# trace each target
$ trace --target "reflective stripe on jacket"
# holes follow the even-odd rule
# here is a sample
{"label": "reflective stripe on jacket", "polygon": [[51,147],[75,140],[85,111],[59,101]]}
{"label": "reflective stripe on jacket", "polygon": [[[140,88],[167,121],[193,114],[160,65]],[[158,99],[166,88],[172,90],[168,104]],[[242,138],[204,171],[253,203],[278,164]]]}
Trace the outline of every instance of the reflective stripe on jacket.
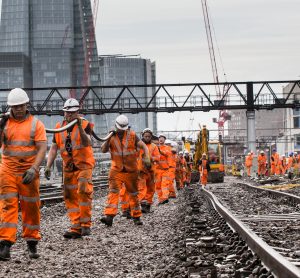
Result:
{"label": "reflective stripe on jacket", "polygon": [[[67,149],[66,151],[65,144],[66,138],[68,134],[67,130],[63,132],[55,134],[55,138],[57,145],[60,150],[63,161],[64,167],[68,167],[68,166],[73,164],[80,170],[93,168],[95,164],[95,160],[93,154],[92,145],[86,146],[81,145],[81,139],[79,129],[77,124],[75,124],[71,132],[72,152],[72,156],[68,154]],[[82,122],[82,128],[84,129],[88,126],[89,122],[84,119]],[[60,122],[56,124],[56,129],[64,126],[68,123],[64,120],[61,126]]]}
{"label": "reflective stripe on jacket", "polygon": [[138,170],[137,156],[136,141],[136,135],[134,131],[130,130],[125,130],[123,137],[121,142],[117,133],[111,137],[110,142],[110,149],[112,162],[111,169],[120,172],[125,169],[128,172],[134,172]]}
{"label": "reflective stripe on jacket", "polygon": [[[12,118],[9,118],[4,129],[3,134],[3,138],[2,165],[10,169],[14,169],[19,172],[23,172],[32,166],[35,160],[36,155],[38,151],[35,142],[35,136],[37,127],[38,119],[30,114],[22,121],[18,121]],[[46,135],[45,140],[46,142]]]}

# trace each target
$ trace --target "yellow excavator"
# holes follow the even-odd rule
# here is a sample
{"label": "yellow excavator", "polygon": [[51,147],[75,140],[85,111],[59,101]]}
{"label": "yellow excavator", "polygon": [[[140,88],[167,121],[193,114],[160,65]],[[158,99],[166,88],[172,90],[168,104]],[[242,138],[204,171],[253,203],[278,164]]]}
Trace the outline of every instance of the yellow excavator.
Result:
{"label": "yellow excavator", "polygon": [[193,163],[192,181],[198,181],[199,175],[198,165],[203,153],[206,153],[208,160],[210,164],[210,170],[208,174],[208,182],[224,182],[224,175],[223,152],[222,144],[218,141],[209,141],[209,131],[204,124],[203,127],[198,134],[197,139],[195,143],[195,151]]}

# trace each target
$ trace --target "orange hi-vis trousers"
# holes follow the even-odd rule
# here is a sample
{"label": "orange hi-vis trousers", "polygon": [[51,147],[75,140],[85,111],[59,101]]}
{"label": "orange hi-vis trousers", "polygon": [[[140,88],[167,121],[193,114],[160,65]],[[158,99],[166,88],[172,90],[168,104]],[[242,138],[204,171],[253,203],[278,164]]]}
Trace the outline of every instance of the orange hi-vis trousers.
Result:
{"label": "orange hi-vis trousers", "polygon": [[155,172],[153,171],[149,171],[147,173],[143,172],[140,172],[138,180],[138,192],[139,192],[138,196],[139,200],[141,203],[150,205],[153,203],[153,199],[155,191]]}
{"label": "orange hi-vis trousers", "polygon": [[92,203],[93,190],[92,175],[92,169],[88,169],[72,171],[68,172],[65,168],[64,170],[64,198],[67,211],[69,218],[71,222],[71,231],[81,233],[81,227],[91,227]]}
{"label": "orange hi-vis trousers", "polygon": [[33,240],[37,241],[41,239],[40,230],[40,210],[39,187],[40,184],[38,175],[31,183],[26,185],[22,183],[22,173],[14,173],[10,170],[0,166],[0,206],[1,210],[0,215],[0,241],[5,240],[13,243],[16,241],[19,201],[22,213],[22,237],[26,240]]}
{"label": "orange hi-vis trousers", "polygon": [[266,171],[266,164],[259,164],[258,167],[258,175],[260,176],[261,175],[265,175]]}
{"label": "orange hi-vis trousers", "polygon": [[106,206],[104,212],[105,215],[109,215],[114,216],[117,214],[118,210],[119,197],[122,187],[123,183],[129,196],[129,205],[131,212],[132,217],[141,217],[141,209],[140,204],[138,198],[137,181],[138,177],[138,172],[120,172],[111,170],[109,174],[109,192]]}
{"label": "orange hi-vis trousers", "polygon": [[208,173],[207,169],[205,169],[200,172],[201,180],[201,184],[205,186],[206,186],[207,183]]}
{"label": "orange hi-vis trousers", "polygon": [[120,201],[121,209],[123,212],[127,210],[129,211],[130,210],[129,201],[129,195],[127,191],[126,190],[125,184],[123,182],[120,192]]}
{"label": "orange hi-vis trousers", "polygon": [[158,197],[158,199],[159,203],[160,203],[168,199],[169,197],[169,170],[167,169],[157,169],[157,173],[155,187]]}
{"label": "orange hi-vis trousers", "polygon": [[177,169],[176,168],[175,174],[175,178],[176,186],[177,190],[179,190],[183,188],[184,186],[182,179],[182,171]]}
{"label": "orange hi-vis trousers", "polygon": [[169,170],[169,175],[168,179],[169,183],[169,197],[174,197],[172,198],[176,197],[176,193],[174,184],[175,178],[175,173],[176,169],[174,167],[170,167]]}

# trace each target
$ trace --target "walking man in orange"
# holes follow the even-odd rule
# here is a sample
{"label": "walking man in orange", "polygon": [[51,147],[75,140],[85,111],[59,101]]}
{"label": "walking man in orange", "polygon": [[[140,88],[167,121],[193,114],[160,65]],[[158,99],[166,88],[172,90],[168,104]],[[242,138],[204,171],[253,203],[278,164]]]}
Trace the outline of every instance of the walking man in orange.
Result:
{"label": "walking man in orange", "polygon": [[169,160],[169,194],[169,198],[176,198],[176,193],[174,183],[175,179],[176,165],[177,156],[177,152],[175,147],[171,146],[171,154]]}
{"label": "walking man in orange", "polygon": [[205,153],[203,153],[202,156],[202,158],[199,163],[200,181],[202,188],[205,187],[206,187],[207,183],[208,173],[210,170],[210,166]]}
{"label": "walking man in orange", "polygon": [[266,170],[266,164],[267,162],[266,157],[264,151],[260,151],[260,153],[258,157],[258,177],[260,178],[265,176]]}
{"label": "walking man in orange", "polygon": [[249,152],[245,159],[245,164],[247,171],[247,176],[249,177],[251,176],[251,172],[253,157],[253,155]]}
{"label": "walking man in orange", "polygon": [[138,199],[138,162],[137,147],[144,150],[143,160],[145,167],[150,169],[151,165],[148,148],[138,137],[134,131],[129,128],[128,118],[124,115],[121,115],[116,118],[114,135],[104,143],[101,147],[103,153],[110,151],[112,163],[109,175],[109,192],[106,207],[104,211],[105,216],[101,218],[101,222],[108,226],[112,226],[114,218],[118,211],[119,194],[123,184],[124,184],[129,195],[129,203],[134,224],[139,225],[143,224],[140,218],[141,214],[142,214],[139,200]]}
{"label": "walking man in orange", "polygon": [[49,152],[45,174],[46,178],[50,180],[51,171],[51,167],[56,157],[59,149],[63,162],[63,177],[64,197],[68,215],[72,225],[69,231],[66,231],[63,236],[68,239],[75,239],[84,236],[90,235],[93,186],[92,181],[92,172],[95,164],[90,135],[92,131],[92,125],[85,119],[79,116],[79,104],[76,99],[70,98],[65,103],[63,108],[64,114],[64,119],[62,123],[57,123],[55,128],[60,128],[77,119],[77,123],[65,131],[60,133],[56,133],[53,137],[52,145]]}
{"label": "walking man in orange", "polygon": [[2,148],[2,163],[0,169],[0,206],[1,210],[0,215],[0,260],[10,260],[10,249],[12,245],[16,241],[19,201],[20,203],[23,229],[22,230],[22,236],[27,242],[28,249],[30,258],[38,258],[37,247],[38,242],[41,238],[40,227],[39,171],[39,167],[44,159],[47,149],[46,134],[44,126],[41,121],[31,115],[27,109],[29,99],[25,91],[19,88],[15,88],[9,92],[7,103],[11,110],[9,117],[1,119],[0,124],[1,128],[0,133]]}
{"label": "walking man in orange", "polygon": [[144,152],[142,148],[140,151],[139,170],[138,187],[139,195],[139,199],[141,203],[142,211],[144,213],[149,213],[151,206],[153,203],[153,198],[155,191],[155,178],[156,164],[158,163],[160,156],[158,148],[155,144],[151,142],[153,134],[151,129],[147,128],[142,131],[142,140],[148,148],[151,162],[151,168],[146,167],[145,162],[144,164],[143,158]]}
{"label": "walking man in orange", "polygon": [[276,151],[276,149],[274,149],[272,150],[271,161],[271,175],[275,175],[274,174],[278,175],[279,173],[279,155]]}
{"label": "walking man in orange", "polygon": [[165,145],[166,137],[166,136],[162,134],[160,135],[159,136],[159,145],[158,147],[160,155],[160,159],[158,163],[157,170],[157,174],[156,189],[158,196],[159,203],[160,205],[165,204],[169,202],[169,164],[171,153],[169,146]]}
{"label": "walking man in orange", "polygon": [[189,186],[191,181],[192,163],[193,165],[192,159],[189,155],[189,153],[186,149],[186,151],[184,151],[184,158],[186,162],[186,180],[185,182],[187,186]]}

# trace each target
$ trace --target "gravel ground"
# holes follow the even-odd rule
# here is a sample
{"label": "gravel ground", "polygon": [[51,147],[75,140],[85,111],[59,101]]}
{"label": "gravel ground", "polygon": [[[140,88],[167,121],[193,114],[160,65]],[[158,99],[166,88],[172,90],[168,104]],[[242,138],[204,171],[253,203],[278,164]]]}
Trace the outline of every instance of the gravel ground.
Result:
{"label": "gravel ground", "polygon": [[[257,192],[252,190],[248,190],[234,183],[238,181],[231,177],[226,178],[227,183],[222,185],[211,186],[211,191],[221,200],[223,204],[231,210],[235,215],[239,215],[245,223],[249,226],[270,245],[281,248],[285,248],[290,249],[289,256],[295,257],[299,257],[300,243],[300,205],[295,206],[284,203],[281,198],[273,199],[264,192]],[[280,221],[278,220],[290,216],[289,215],[294,217],[297,219]],[[277,215],[275,221],[272,220],[272,215]]]}
{"label": "gravel ground", "polygon": [[132,221],[125,219],[119,215],[115,217],[113,226],[108,228],[103,225],[100,220],[106,198],[106,192],[98,191],[95,195],[93,206],[93,220],[92,235],[83,239],[69,240],[64,239],[62,235],[69,227],[69,221],[66,215],[64,205],[61,203],[42,208],[42,239],[38,246],[40,258],[36,260],[30,260],[27,255],[25,242],[18,236],[18,240],[11,250],[12,259],[8,262],[0,262],[0,277],[129,277],[186,277],[186,271],[175,258],[178,238],[181,232],[180,228],[181,222],[179,215],[184,205],[182,197],[178,198],[163,206],[154,205],[152,213],[143,216],[144,226],[135,226]]}

